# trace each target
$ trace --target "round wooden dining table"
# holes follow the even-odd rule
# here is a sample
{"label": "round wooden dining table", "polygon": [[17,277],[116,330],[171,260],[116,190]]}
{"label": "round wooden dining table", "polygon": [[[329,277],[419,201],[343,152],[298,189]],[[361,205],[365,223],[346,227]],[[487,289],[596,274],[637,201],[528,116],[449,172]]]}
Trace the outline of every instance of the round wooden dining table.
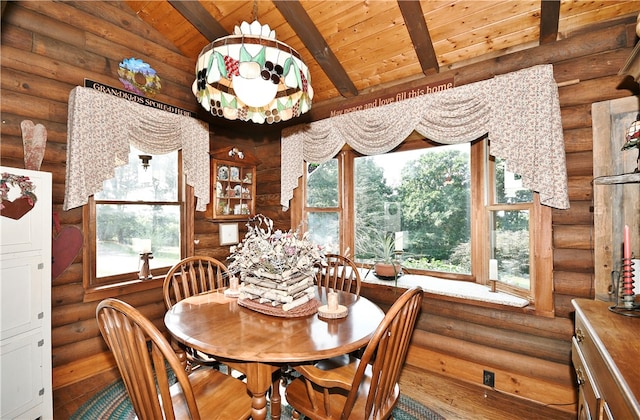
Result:
{"label": "round wooden dining table", "polygon": [[[214,356],[222,362],[230,362],[232,366],[245,374],[247,388],[252,397],[252,419],[257,420],[266,419],[267,393],[272,383],[272,374],[282,366],[301,364],[349,353],[365,346],[384,317],[384,312],[375,304],[364,297],[345,292],[338,292],[339,304],[348,308],[347,317],[336,319],[326,319],[316,314],[299,317],[282,317],[264,314],[239,305],[236,299],[228,297],[220,290],[187,298],[174,305],[166,314],[164,319],[167,329],[179,341],[190,347]],[[271,403],[272,419],[280,417],[280,405],[279,390],[275,391]],[[327,300],[325,288],[317,288],[316,298],[325,306]]]}

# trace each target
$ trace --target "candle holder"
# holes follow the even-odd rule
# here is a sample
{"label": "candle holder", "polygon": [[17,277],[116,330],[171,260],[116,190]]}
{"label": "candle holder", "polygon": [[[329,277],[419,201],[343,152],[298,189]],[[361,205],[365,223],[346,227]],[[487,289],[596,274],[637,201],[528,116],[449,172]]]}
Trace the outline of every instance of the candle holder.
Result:
{"label": "candle holder", "polygon": [[613,272],[612,279],[616,305],[609,307],[612,312],[628,316],[640,317],[640,304],[636,304],[634,291],[633,268],[632,258],[622,258],[622,271],[616,276]]}
{"label": "candle holder", "polygon": [[140,259],[142,262],[139,274],[139,279],[144,280],[152,278],[152,275],[150,271],[149,260],[153,259],[153,256],[151,252],[142,252],[144,253],[140,253]]}

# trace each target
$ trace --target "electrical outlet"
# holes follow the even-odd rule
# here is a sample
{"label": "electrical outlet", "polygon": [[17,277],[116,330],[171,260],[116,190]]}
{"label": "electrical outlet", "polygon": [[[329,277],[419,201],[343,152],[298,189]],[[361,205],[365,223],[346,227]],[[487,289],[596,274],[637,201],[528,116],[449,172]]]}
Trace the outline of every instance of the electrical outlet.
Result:
{"label": "electrical outlet", "polygon": [[493,372],[485,370],[483,372],[483,384],[492,388],[495,386],[495,376],[494,372]]}

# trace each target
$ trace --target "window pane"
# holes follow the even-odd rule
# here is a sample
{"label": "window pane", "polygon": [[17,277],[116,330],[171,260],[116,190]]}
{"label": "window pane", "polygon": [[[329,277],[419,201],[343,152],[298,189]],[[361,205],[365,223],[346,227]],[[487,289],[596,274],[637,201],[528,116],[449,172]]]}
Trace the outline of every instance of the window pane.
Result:
{"label": "window pane", "polygon": [[395,232],[402,232],[402,244],[396,244],[397,248],[403,248],[403,265],[410,267],[429,270],[462,273],[471,273],[470,222],[470,143],[458,145],[446,145],[417,150],[356,158],[355,163],[355,254],[358,261],[371,262],[378,258],[381,233],[390,232],[399,237]]}
{"label": "window pane", "polygon": [[339,214],[336,212],[309,212],[307,215],[307,219],[309,235],[312,242],[323,247],[326,253],[339,253]]}
{"label": "window pane", "polygon": [[307,164],[307,206],[322,208],[338,207],[338,172],[337,159],[333,159],[329,161],[321,164]]}
{"label": "window pane", "polygon": [[492,258],[497,260],[498,268],[498,280],[504,283],[528,290],[530,289],[530,282],[529,269],[530,265],[529,236],[529,211],[525,210],[517,211],[491,211],[492,223],[494,230],[492,235],[493,241]]}
{"label": "window pane", "polygon": [[496,187],[495,198],[495,203],[523,203],[532,202],[533,198],[532,191],[523,187],[521,177],[514,173],[507,170],[505,160],[499,158],[495,158]]}
{"label": "window pane", "polygon": [[180,205],[150,205],[140,204],[118,205],[96,204],[96,276],[101,277],[138,271],[140,267],[140,253],[144,245],[144,240],[150,241],[153,258],[150,262],[150,268],[154,268],[171,266],[180,260]]}
{"label": "window pane", "polygon": [[144,169],[139,155],[146,155],[131,146],[128,164],[116,168],[114,178],[103,182],[103,191],[94,195],[96,200],[150,201],[176,202],[178,198],[177,174],[178,170],[178,151],[163,155],[154,155],[150,161],[148,168]]}

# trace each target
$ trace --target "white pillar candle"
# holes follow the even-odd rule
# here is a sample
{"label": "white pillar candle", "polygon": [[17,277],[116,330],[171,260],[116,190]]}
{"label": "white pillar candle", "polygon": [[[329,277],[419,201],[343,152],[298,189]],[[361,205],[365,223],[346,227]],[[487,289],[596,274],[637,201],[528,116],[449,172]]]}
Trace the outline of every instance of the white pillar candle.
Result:
{"label": "white pillar candle", "polygon": [[238,278],[235,276],[231,276],[230,279],[230,290],[235,291],[238,289]]}
{"label": "white pillar candle", "polygon": [[489,279],[493,280],[497,280],[498,278],[498,264],[496,259],[490,259],[489,264]]}
{"label": "white pillar candle", "polygon": [[145,253],[151,253],[151,240],[149,239],[141,239],[140,242],[140,253],[144,254]]}
{"label": "white pillar candle", "polygon": [[403,249],[403,232],[401,231],[397,232],[395,232],[395,250],[398,251],[402,251]]}
{"label": "white pillar candle", "polygon": [[328,304],[328,308],[330,311],[334,311],[338,309],[338,293],[332,290],[330,291],[329,291],[327,296],[328,296],[327,300]]}

